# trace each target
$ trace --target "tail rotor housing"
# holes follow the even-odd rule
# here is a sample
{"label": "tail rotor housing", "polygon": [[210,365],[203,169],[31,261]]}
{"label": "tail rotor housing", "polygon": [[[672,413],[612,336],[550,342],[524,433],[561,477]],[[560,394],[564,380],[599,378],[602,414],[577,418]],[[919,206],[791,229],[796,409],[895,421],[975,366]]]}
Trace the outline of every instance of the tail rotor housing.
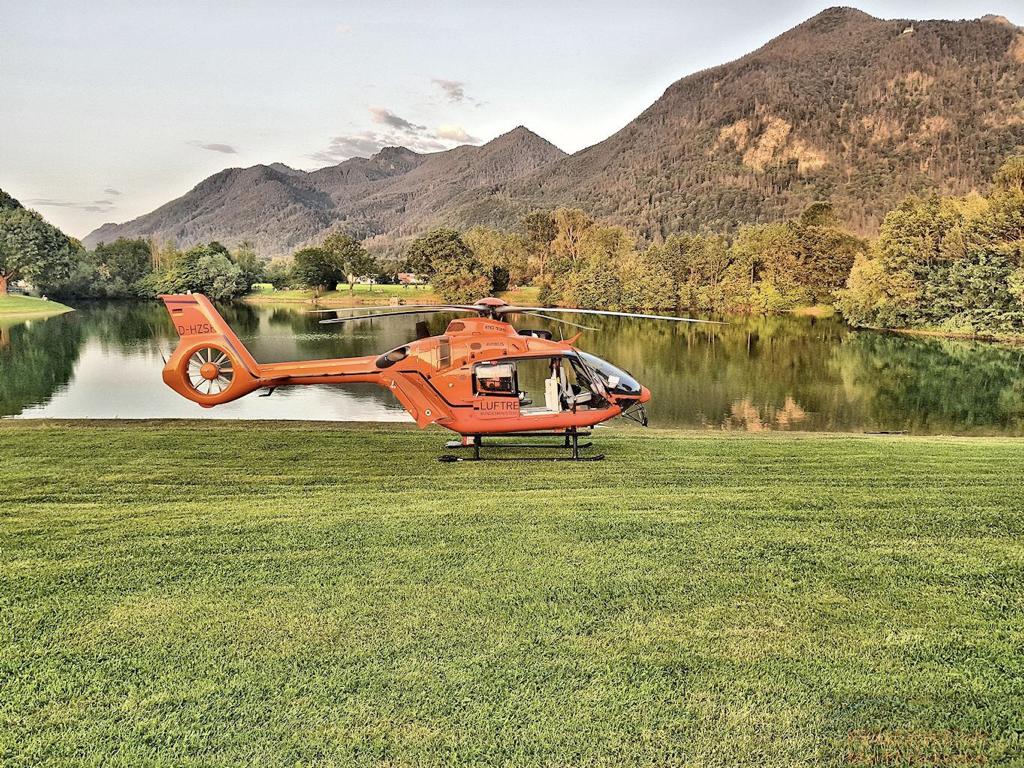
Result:
{"label": "tail rotor housing", "polygon": [[198,294],[162,296],[180,338],[178,346],[163,369],[163,378],[166,384],[182,396],[204,407],[210,407],[237,399],[261,386],[259,366],[206,297]]}

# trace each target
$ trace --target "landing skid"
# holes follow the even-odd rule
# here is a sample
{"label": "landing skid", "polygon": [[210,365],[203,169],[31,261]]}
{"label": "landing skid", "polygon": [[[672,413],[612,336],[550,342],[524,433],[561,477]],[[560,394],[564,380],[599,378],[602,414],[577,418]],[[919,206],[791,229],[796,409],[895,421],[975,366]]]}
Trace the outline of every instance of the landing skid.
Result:
{"label": "landing skid", "polygon": [[597,454],[586,456],[581,455],[580,450],[591,447],[592,443],[579,441],[579,437],[589,437],[590,432],[572,429],[563,431],[506,433],[501,435],[487,435],[489,440],[512,438],[558,437],[564,439],[561,444],[553,442],[543,443],[519,442],[487,442],[488,449],[512,448],[517,449],[539,449],[550,450],[569,449],[570,455],[514,457],[498,457],[486,458],[480,453],[484,445],[484,435],[472,435],[470,441],[454,440],[446,442],[445,448],[451,450],[472,449],[472,456],[464,456],[448,454],[440,456],[439,460],[445,462],[481,461],[599,461],[605,459],[604,454]]}

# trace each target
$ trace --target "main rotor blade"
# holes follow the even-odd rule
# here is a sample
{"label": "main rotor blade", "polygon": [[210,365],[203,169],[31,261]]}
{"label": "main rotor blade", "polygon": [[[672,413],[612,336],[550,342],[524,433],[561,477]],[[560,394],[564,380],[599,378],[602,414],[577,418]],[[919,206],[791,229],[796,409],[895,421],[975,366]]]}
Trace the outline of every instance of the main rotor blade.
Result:
{"label": "main rotor blade", "polygon": [[544,319],[579,329],[594,331],[599,331],[600,329],[593,327],[580,324],[536,312],[530,311],[521,311],[515,313],[543,318]]}
{"label": "main rotor blade", "polygon": [[[404,304],[393,306],[397,309],[430,309],[434,310],[447,309],[457,309],[478,311],[478,308],[468,305],[442,304],[431,304],[411,305]],[[384,308],[384,307],[356,306],[358,307],[342,307],[308,310],[307,313],[311,314],[335,312],[346,312],[363,311],[367,309]]]}
{"label": "main rotor blade", "polygon": [[384,313],[377,313],[344,317],[323,319],[319,321],[319,324],[332,324],[369,319],[435,313],[458,312],[472,312],[476,310],[463,309],[452,307],[435,308],[431,309],[421,309],[415,310]]}
{"label": "main rotor blade", "polygon": [[561,313],[584,314],[660,320],[680,322],[710,324],[729,324],[724,322],[648,314],[598,310],[551,307],[528,307],[502,306],[495,309],[498,314],[512,313],[526,311],[537,311]]}

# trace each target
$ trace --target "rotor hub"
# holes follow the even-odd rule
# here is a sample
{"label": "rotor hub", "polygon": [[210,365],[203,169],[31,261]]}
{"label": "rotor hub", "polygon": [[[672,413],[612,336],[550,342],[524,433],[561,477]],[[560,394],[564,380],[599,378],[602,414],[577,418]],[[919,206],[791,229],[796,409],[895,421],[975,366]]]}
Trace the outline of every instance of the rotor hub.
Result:
{"label": "rotor hub", "polygon": [[196,350],[189,357],[185,365],[184,373],[188,383],[194,391],[200,395],[211,396],[217,396],[231,388],[234,377],[233,361],[224,350],[212,347],[204,347]]}
{"label": "rotor hub", "polygon": [[477,301],[475,305],[479,306],[493,308],[507,306],[507,302],[499,298],[493,297],[486,297]]}

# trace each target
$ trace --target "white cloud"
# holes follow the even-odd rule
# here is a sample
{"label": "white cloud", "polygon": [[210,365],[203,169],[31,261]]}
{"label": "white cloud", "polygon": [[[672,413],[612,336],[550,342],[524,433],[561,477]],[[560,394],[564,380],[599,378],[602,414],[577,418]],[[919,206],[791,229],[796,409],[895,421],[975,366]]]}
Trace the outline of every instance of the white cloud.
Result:
{"label": "white cloud", "polygon": [[451,149],[455,144],[478,143],[478,139],[472,136],[461,127],[453,125],[443,125],[435,131],[406,119],[383,107],[370,107],[371,122],[384,127],[379,129],[357,131],[332,137],[327,147],[309,155],[311,159],[323,163],[334,164],[353,157],[370,157],[386,146],[402,146],[418,153],[428,153]]}
{"label": "white cloud", "polygon": [[465,82],[438,78],[433,78],[432,83],[438,86],[444,93],[448,100],[454,103],[460,103],[466,100],[465,86]]}
{"label": "white cloud", "polygon": [[469,134],[465,129],[460,126],[450,125],[442,125],[437,129],[436,134],[437,138],[458,142],[462,144],[474,144],[479,143],[479,139]]}
{"label": "white cloud", "polygon": [[413,134],[417,134],[427,129],[425,126],[415,124],[407,120],[396,115],[388,109],[381,107],[370,107],[370,111],[373,122],[385,125],[395,129]]}
{"label": "white cloud", "polygon": [[34,198],[23,201],[29,206],[45,208],[63,208],[95,213],[104,213],[114,209],[114,204],[109,200],[97,200],[89,202],[82,202],[59,199],[43,198]]}
{"label": "white cloud", "polygon": [[192,146],[200,148],[209,151],[226,154],[237,154],[236,148],[231,145],[223,143],[204,143],[198,140],[192,140],[186,143]]}

